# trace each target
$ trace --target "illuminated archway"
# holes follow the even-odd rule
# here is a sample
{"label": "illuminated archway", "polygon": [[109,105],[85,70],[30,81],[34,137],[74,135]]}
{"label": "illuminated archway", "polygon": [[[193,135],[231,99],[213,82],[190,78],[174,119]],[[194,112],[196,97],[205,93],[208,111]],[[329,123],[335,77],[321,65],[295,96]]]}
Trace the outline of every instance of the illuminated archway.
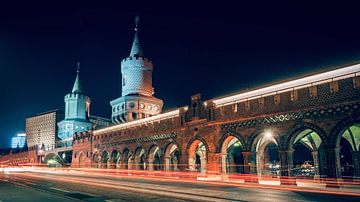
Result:
{"label": "illuminated archway", "polygon": [[162,152],[160,148],[156,145],[154,145],[150,148],[148,158],[149,166],[149,170],[161,170],[161,162]]}
{"label": "illuminated archway", "polygon": [[228,135],[223,141],[221,149],[221,153],[222,157],[221,159],[222,173],[230,174],[243,173],[244,173],[244,158],[242,153],[243,151],[243,146],[240,140],[234,136]]}
{"label": "illuminated archway", "polygon": [[280,163],[278,147],[278,143],[274,136],[273,132],[269,131],[264,131],[258,134],[257,134],[255,139],[254,139],[252,147],[252,151],[255,153],[256,171],[258,175],[272,175],[276,176],[280,175]]}
{"label": "illuminated archway", "polygon": [[319,177],[322,171],[321,169],[322,167],[320,162],[322,162],[322,145],[323,141],[319,133],[309,128],[305,128],[294,133],[289,144],[289,152],[292,152],[292,160],[290,159],[289,163],[291,172],[294,176],[309,177]]}
{"label": "illuminated archway", "polygon": [[44,161],[48,167],[61,167],[65,165],[64,161],[63,160],[59,155],[52,153],[45,155]]}
{"label": "illuminated archway", "polygon": [[337,156],[337,163],[340,164],[340,172],[341,176],[345,178],[360,177],[360,167],[359,163],[360,159],[360,123],[352,123],[343,129],[337,139],[336,145],[340,150]]}
{"label": "illuminated archway", "polygon": [[92,157],[93,161],[93,165],[92,166],[96,168],[100,168],[101,156],[100,156],[98,151],[95,151],[93,155],[93,159]]}
{"label": "illuminated archway", "polygon": [[118,167],[119,169],[119,163],[121,154],[120,156],[120,153],[116,150],[114,150],[111,155],[111,166],[110,164],[111,168],[117,169]]}
{"label": "illuminated archway", "polygon": [[134,157],[135,166],[136,170],[145,170],[146,168],[146,163],[145,159],[146,157],[146,153],[144,149],[140,147],[138,147],[135,152]]}
{"label": "illuminated archway", "polygon": [[204,176],[206,172],[207,156],[207,150],[204,142],[200,140],[196,139],[191,143],[191,144],[188,150],[189,158],[189,170],[192,171],[201,172]]}
{"label": "illuminated archway", "polygon": [[109,152],[105,151],[104,150],[101,156],[101,164],[102,166],[100,167],[105,169],[109,168],[109,161],[110,159]]}
{"label": "illuminated archway", "polygon": [[84,162],[85,164],[84,159],[84,153],[81,151],[78,156],[78,166],[79,168],[84,167]]}
{"label": "illuminated archway", "polygon": [[125,148],[122,153],[122,158],[121,156],[122,161],[121,168],[124,169],[132,169],[133,161],[133,155],[130,151],[129,149]]}
{"label": "illuminated archway", "polygon": [[176,144],[172,142],[173,143],[168,144],[166,148],[164,157],[165,161],[165,167],[166,171],[178,171],[179,169],[178,165],[180,160],[180,150]]}

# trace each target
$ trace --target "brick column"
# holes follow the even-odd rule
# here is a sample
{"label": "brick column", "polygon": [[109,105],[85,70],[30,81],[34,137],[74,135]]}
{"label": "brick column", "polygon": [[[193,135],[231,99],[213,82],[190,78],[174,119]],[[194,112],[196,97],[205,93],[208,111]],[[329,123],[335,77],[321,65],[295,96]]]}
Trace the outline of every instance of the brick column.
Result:
{"label": "brick column", "polygon": [[249,151],[243,151],[242,154],[243,154],[244,162],[244,181],[247,182],[258,183],[258,177],[256,171],[256,164],[251,161],[252,155],[254,155],[256,154]]}
{"label": "brick column", "polygon": [[179,165],[180,163],[179,170],[182,171],[190,171],[189,166],[189,155],[187,154],[182,154],[179,159],[180,160]]}
{"label": "brick column", "polygon": [[326,178],[324,182],[325,182],[327,187],[338,188],[340,187],[338,181],[340,179],[337,179],[341,176],[340,163],[339,154],[340,156],[340,150],[339,148],[335,148],[335,146],[327,146],[323,149],[325,156],[325,161],[326,165],[325,170]]}
{"label": "brick column", "polygon": [[320,175],[319,168],[320,170],[319,163],[319,157],[318,152],[319,151],[315,150],[311,152],[313,158],[314,166],[314,178],[316,179],[320,177]]}
{"label": "brick column", "polygon": [[293,176],[293,170],[292,172],[293,162],[292,163],[293,159],[292,157],[293,155],[293,150],[279,150],[280,166],[281,172],[281,176],[280,180],[281,184],[290,185],[296,185],[296,180]]}
{"label": "brick column", "polygon": [[360,151],[353,151],[352,153],[352,157],[354,168],[354,178],[360,178]]}
{"label": "brick column", "polygon": [[171,158],[169,157],[165,157],[164,155],[163,159],[164,157],[164,170],[167,171],[171,171]]}
{"label": "brick column", "polygon": [[325,170],[327,178],[337,178],[339,173],[337,173],[336,165],[335,161],[337,160],[336,157],[335,147],[332,147],[328,146],[324,148],[324,150],[326,161],[326,170]]}
{"label": "brick column", "polygon": [[251,152],[247,151],[243,151],[242,153],[244,160],[244,174],[250,174],[251,158]]}

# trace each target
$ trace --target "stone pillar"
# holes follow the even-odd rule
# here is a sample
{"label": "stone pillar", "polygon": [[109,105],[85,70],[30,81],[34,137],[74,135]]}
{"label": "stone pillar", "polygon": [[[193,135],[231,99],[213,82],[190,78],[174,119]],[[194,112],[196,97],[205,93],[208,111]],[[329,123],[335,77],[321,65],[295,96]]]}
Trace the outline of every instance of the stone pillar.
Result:
{"label": "stone pillar", "polygon": [[263,172],[264,168],[264,156],[258,152],[256,154],[256,167],[257,173],[260,177],[262,175],[264,171]]}
{"label": "stone pillar", "polygon": [[148,169],[149,171],[153,171],[154,170],[154,166],[153,161],[154,163],[154,158],[150,157],[148,159]]}
{"label": "stone pillar", "polygon": [[325,173],[327,178],[326,178],[324,182],[325,182],[327,187],[338,188],[340,187],[338,181],[340,179],[337,179],[341,176],[340,163],[339,155],[340,153],[340,149],[338,149],[333,146],[327,146],[323,149],[325,156],[326,166]]}
{"label": "stone pillar", "polygon": [[164,165],[165,163],[164,167],[165,171],[171,171],[171,157],[165,157],[164,155]]}
{"label": "stone pillar", "polygon": [[220,160],[221,162],[221,176],[222,180],[228,180],[227,163],[227,154],[221,154]]}
{"label": "stone pillar", "polygon": [[360,178],[360,151],[353,151],[352,153],[352,157],[354,168],[354,178]]}
{"label": "stone pillar", "polygon": [[250,159],[251,155],[251,152],[245,151],[243,152],[242,153],[244,160],[244,174],[250,174],[251,158]]}
{"label": "stone pillar", "polygon": [[286,185],[296,185],[296,180],[293,176],[292,168],[292,164],[293,158],[292,159],[293,151],[294,150],[279,150],[280,166],[281,174],[280,183]]}
{"label": "stone pillar", "polygon": [[316,179],[320,178],[320,174],[319,169],[320,171],[319,161],[319,157],[318,152],[319,151],[315,150],[311,152],[313,158],[314,168],[314,179]]}
{"label": "stone pillar", "polygon": [[254,153],[247,151],[243,151],[245,152],[242,152],[244,160],[244,181],[247,182],[257,183],[258,181],[258,177],[256,171],[256,164],[254,163],[252,163],[251,158]]}
{"label": "stone pillar", "polygon": [[329,146],[325,148],[324,149],[326,161],[326,174],[327,178],[336,178],[338,177],[337,168],[336,170],[336,165],[335,161],[337,160],[336,158],[336,154],[335,147],[329,147]]}
{"label": "stone pillar", "polygon": [[187,154],[182,154],[179,159],[180,160],[180,164],[179,169],[181,171],[190,171],[189,159],[189,155]]}
{"label": "stone pillar", "polygon": [[233,155],[231,154],[229,155],[227,155],[227,159],[229,164],[228,166],[229,168],[229,174],[234,174],[235,172],[235,168]]}

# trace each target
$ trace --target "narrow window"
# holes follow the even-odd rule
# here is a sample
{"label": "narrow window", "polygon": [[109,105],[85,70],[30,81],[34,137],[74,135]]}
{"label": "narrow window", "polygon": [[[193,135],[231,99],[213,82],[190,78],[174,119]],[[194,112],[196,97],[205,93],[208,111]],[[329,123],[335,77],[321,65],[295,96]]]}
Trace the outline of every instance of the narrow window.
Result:
{"label": "narrow window", "polygon": [[338,81],[334,81],[330,83],[330,93],[334,93],[339,92],[339,86]]}
{"label": "narrow window", "polygon": [[280,103],[280,94],[275,94],[274,97],[274,103],[275,105],[279,105]]}
{"label": "narrow window", "polygon": [[298,91],[297,90],[293,90],[293,92],[292,90],[290,94],[291,100],[292,102],[293,100],[293,102],[298,100]]}
{"label": "narrow window", "polygon": [[250,111],[250,101],[245,101],[244,105],[245,103],[245,111],[248,112]]}
{"label": "narrow window", "polygon": [[316,97],[317,95],[317,86],[311,86],[310,88],[309,86],[309,91],[310,97]]}

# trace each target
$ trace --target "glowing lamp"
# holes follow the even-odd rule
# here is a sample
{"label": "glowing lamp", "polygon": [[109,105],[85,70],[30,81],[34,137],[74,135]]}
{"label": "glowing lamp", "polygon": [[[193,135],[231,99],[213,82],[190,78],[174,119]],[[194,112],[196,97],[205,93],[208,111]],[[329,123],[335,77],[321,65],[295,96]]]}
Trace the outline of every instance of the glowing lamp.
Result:
{"label": "glowing lamp", "polygon": [[265,135],[266,138],[271,138],[273,136],[271,132],[266,132]]}

